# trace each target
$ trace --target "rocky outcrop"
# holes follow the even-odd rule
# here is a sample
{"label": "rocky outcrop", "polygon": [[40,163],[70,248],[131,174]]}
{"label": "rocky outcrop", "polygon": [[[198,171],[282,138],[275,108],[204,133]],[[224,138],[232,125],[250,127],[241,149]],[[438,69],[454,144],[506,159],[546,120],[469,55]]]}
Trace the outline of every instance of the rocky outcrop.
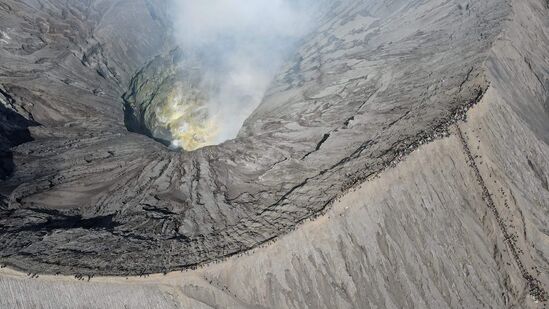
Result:
{"label": "rocky outcrop", "polygon": [[[167,55],[172,46],[145,53],[121,66],[116,59],[130,39],[120,47],[102,43],[93,56],[78,57],[82,71],[77,80],[92,76],[110,97],[77,84],[55,87],[56,70],[41,81],[55,84],[38,92],[41,83],[2,77],[1,84],[15,83],[43,101],[28,111],[41,126],[30,128],[34,141],[14,147],[15,172],[0,189],[5,201],[0,208],[0,255],[5,263],[35,273],[140,274],[192,268],[255,248],[254,252],[197,270],[141,281],[144,286],[161,283],[156,303],[179,307],[197,301],[206,306],[315,308],[412,307],[529,307],[546,299],[547,263],[547,148],[548,48],[546,6],[540,1],[483,1],[460,3],[441,1],[343,1],[333,5],[316,32],[309,35],[270,89],[264,101],[248,119],[236,140],[190,152],[174,152],[146,137],[126,132],[123,123],[121,96],[133,75],[156,55]],[[133,296],[140,287],[104,278],[90,286],[47,277],[48,285],[61,290],[70,285],[67,299],[83,290],[98,294],[112,286]],[[42,280],[23,285],[17,275],[5,275],[0,284],[24,292],[44,284]],[[128,304],[124,297],[112,296],[111,303]],[[165,27],[151,17],[151,29]],[[463,123],[466,110],[480,101]],[[147,6],[134,6],[137,12],[147,12]],[[257,248],[279,238],[276,243]]]}

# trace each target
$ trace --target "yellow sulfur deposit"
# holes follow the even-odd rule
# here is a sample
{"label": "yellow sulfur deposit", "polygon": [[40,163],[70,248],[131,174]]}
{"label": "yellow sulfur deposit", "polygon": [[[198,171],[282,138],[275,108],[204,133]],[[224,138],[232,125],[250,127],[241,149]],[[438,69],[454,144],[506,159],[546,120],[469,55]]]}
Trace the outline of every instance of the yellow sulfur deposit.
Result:
{"label": "yellow sulfur deposit", "polygon": [[173,139],[172,144],[176,147],[181,147],[186,150],[191,151],[206,146],[214,144],[219,131],[214,118],[210,114],[205,104],[206,100],[196,88],[187,89],[183,92],[181,87],[176,87],[168,96],[164,104],[156,108],[156,113],[158,124],[169,129]]}

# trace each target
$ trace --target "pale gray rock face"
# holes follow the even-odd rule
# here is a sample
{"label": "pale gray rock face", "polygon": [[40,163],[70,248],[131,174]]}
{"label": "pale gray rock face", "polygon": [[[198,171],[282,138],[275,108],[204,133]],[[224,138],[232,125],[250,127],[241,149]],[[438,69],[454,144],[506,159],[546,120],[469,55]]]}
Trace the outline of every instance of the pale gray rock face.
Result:
{"label": "pale gray rock face", "polygon": [[[261,105],[250,116],[235,140],[190,152],[174,152],[145,136],[128,132],[124,125],[124,98],[146,98],[141,84],[161,85],[153,73],[170,69],[175,46],[171,43],[163,6],[156,2],[98,1],[67,7],[59,2],[4,1],[0,7],[2,38],[0,77],[2,105],[17,115],[1,126],[5,157],[14,158],[0,187],[0,255],[2,262],[29,272],[98,275],[133,275],[183,269],[240,253],[286,234],[280,241],[247,257],[241,257],[195,272],[209,284],[198,285],[184,276],[173,286],[206,305],[226,307],[353,308],[376,307],[512,307],[535,306],[533,300],[543,300],[548,280],[547,211],[548,191],[548,71],[547,5],[541,1],[348,1],[333,3],[315,31],[308,35],[273,83]],[[470,106],[482,100],[470,123],[454,125]],[[5,277],[0,284],[26,291],[18,278]],[[452,134],[411,154],[409,161],[397,163],[424,142]],[[160,296],[157,302],[173,306],[172,290]],[[326,211],[327,215],[314,222],[297,225]],[[370,178],[396,163],[376,180]],[[136,287],[116,287],[134,294]],[[94,285],[93,294],[109,288]],[[355,185],[369,179],[359,190]],[[334,208],[329,207],[346,192]]]}

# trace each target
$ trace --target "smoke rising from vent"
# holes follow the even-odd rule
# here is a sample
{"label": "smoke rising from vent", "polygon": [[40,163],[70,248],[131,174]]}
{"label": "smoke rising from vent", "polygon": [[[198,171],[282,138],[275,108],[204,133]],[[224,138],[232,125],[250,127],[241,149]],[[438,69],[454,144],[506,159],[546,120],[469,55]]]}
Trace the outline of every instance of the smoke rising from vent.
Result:
{"label": "smoke rising from vent", "polygon": [[[299,39],[311,30],[314,8],[318,2],[299,0],[205,0],[201,1],[191,0],[175,0],[173,6],[172,15],[176,40],[183,50],[200,55],[202,80],[207,84],[203,88],[208,90],[206,105],[210,119],[216,124],[217,134],[213,139],[200,141],[204,144],[216,144],[235,137],[244,121],[260,102],[270,82],[286,57],[288,57]],[[172,131],[182,132],[187,127],[179,124],[179,128],[174,127]],[[174,135],[174,144],[181,143]]]}

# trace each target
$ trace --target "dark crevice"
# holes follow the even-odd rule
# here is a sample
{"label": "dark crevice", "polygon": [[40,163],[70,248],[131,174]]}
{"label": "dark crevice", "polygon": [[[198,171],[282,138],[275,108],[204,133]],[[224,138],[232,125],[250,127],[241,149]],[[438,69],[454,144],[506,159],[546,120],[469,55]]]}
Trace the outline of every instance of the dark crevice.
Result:
{"label": "dark crevice", "polygon": [[143,210],[151,212],[159,213],[160,214],[169,216],[172,215],[177,215],[177,214],[165,208],[161,208],[146,204],[144,205],[143,206]]}
{"label": "dark crevice", "polygon": [[26,231],[37,232],[43,231],[48,232],[55,230],[62,230],[79,229],[77,228],[92,230],[112,230],[120,224],[113,220],[114,215],[99,216],[85,219],[81,215],[67,216],[57,213],[55,218],[47,218],[46,222],[30,225],[23,226],[13,231],[9,231],[9,233],[17,233]]}
{"label": "dark crevice", "polygon": [[319,150],[321,147],[327,140],[330,136],[330,133],[325,133],[322,138],[317,144],[314,151],[309,152],[302,157],[302,161],[303,160],[313,153]]}
{"label": "dark crevice", "polygon": [[355,116],[353,116],[349,118],[344,122],[344,128],[348,128],[348,127],[353,120],[354,122]]}
{"label": "dark crevice", "polygon": [[459,87],[459,91],[461,92],[463,88],[463,87],[468,80],[469,80],[470,76],[474,69],[474,67],[471,67],[467,73],[465,78],[461,83]]}
{"label": "dark crevice", "polygon": [[528,158],[527,157],[527,161],[529,166],[537,178],[541,181],[543,188],[549,191],[549,182],[546,176],[544,175],[543,170],[536,165]]}

